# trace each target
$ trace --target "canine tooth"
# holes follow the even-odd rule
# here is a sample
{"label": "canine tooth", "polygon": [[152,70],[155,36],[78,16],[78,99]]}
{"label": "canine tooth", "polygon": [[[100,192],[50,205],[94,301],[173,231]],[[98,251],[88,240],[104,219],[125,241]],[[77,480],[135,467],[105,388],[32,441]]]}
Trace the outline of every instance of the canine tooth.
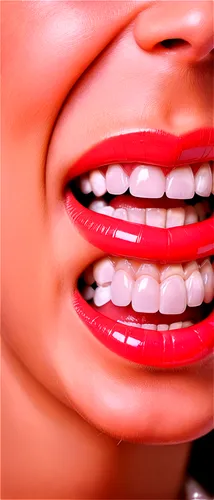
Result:
{"label": "canine tooth", "polygon": [[119,209],[115,209],[113,217],[119,219],[124,220],[128,220],[127,210],[123,208],[117,208]]}
{"label": "canine tooth", "polygon": [[198,170],[196,174],[195,175],[195,190],[197,194],[201,196],[206,197],[210,196],[212,189],[212,174],[211,169],[209,165],[209,163],[204,163]]}
{"label": "canine tooth", "polygon": [[120,165],[114,164],[116,165],[110,165],[107,170],[106,175],[106,183],[107,191],[111,194],[119,195],[125,193],[127,190],[129,186],[129,178]]}
{"label": "canine tooth", "polygon": [[97,214],[98,213],[112,217],[113,217],[114,212],[114,208],[110,206],[106,206],[102,207],[96,210]]}
{"label": "canine tooth", "polygon": [[187,206],[185,209],[185,218],[184,225],[192,224],[198,222],[198,216],[194,207],[192,206]]}
{"label": "canine tooth", "polygon": [[159,307],[159,285],[157,281],[153,277],[149,276],[143,276],[138,278],[134,284],[133,288],[132,297],[132,305],[133,309],[137,312],[143,312],[154,313],[158,311]]}
{"label": "canine tooth", "polygon": [[165,228],[166,222],[166,210],[164,209],[151,208],[147,208],[146,211],[146,224],[150,226],[155,227]]}
{"label": "canine tooth", "polygon": [[128,220],[131,222],[139,223],[141,224],[145,224],[146,220],[146,211],[145,209],[131,208],[127,210],[128,214]]}
{"label": "canine tooth", "polygon": [[127,272],[126,272],[122,270],[117,270],[119,271],[116,271],[113,277],[111,285],[111,299],[113,303],[117,306],[126,306],[130,304],[132,295],[133,280],[132,279]]}
{"label": "canine tooth", "polygon": [[184,323],[183,321],[182,327],[185,328],[192,326],[194,324],[190,321],[185,321]]}
{"label": "canine tooth", "polygon": [[88,285],[92,285],[94,282],[93,268],[94,267],[90,266],[84,271],[83,276],[83,278],[86,284]]}
{"label": "canine tooth", "polygon": [[111,283],[112,280],[115,272],[113,264],[109,258],[103,258],[94,264],[93,269],[94,280],[98,285],[102,286]]}
{"label": "canine tooth", "polygon": [[102,208],[108,205],[107,204],[104,200],[96,200],[91,202],[88,208],[93,211],[98,212],[100,208]]}
{"label": "canine tooth", "polygon": [[158,325],[157,326],[157,331],[165,331],[169,330],[169,325],[165,324],[160,324]]}
{"label": "canine tooth", "polygon": [[80,177],[79,184],[80,189],[83,194],[89,194],[92,190],[91,184],[89,179],[88,174],[84,175],[83,175]]}
{"label": "canine tooth", "polygon": [[99,197],[99,196],[103,196],[106,192],[106,182],[104,174],[98,170],[94,170],[89,174],[89,178],[92,188],[92,189],[95,195]]}
{"label": "canine tooth", "polygon": [[158,327],[154,324],[143,324],[142,327],[144,329],[152,330],[156,330],[157,328]]}
{"label": "canine tooth", "polygon": [[134,196],[142,198],[161,198],[165,191],[165,175],[159,167],[142,165],[135,168],[131,174],[130,179],[130,193]]}
{"label": "canine tooth", "polygon": [[84,299],[87,301],[92,300],[94,296],[94,292],[95,292],[93,288],[90,286],[86,286],[83,290],[82,294]]}
{"label": "canine tooth", "polygon": [[190,276],[185,282],[186,289],[187,293],[187,303],[189,307],[193,307],[201,305],[203,301],[204,297],[204,288],[202,279],[201,275],[199,271],[194,271]]}
{"label": "canine tooth", "polygon": [[186,292],[185,285],[183,279],[179,276],[171,276],[163,281],[160,286],[160,309],[159,309],[162,314],[180,314],[184,312],[186,308]]}
{"label": "canine tooth", "polygon": [[136,278],[138,278],[144,275],[150,276],[154,278],[158,283],[160,275],[158,265],[145,262],[143,263],[142,263],[136,271]]}
{"label": "canine tooth", "polygon": [[198,265],[196,261],[193,261],[183,264],[184,276],[184,278],[185,280],[189,278],[189,277],[193,272],[198,270]]}
{"label": "canine tooth", "polygon": [[169,330],[179,329],[182,328],[182,322],[176,322],[169,325]]}
{"label": "canine tooth", "polygon": [[95,305],[99,307],[107,303],[111,300],[111,296],[110,285],[109,285],[105,287],[97,287],[95,290],[94,297],[94,301]]}
{"label": "canine tooth", "polygon": [[168,278],[168,277],[177,275],[182,277],[182,279],[184,278],[184,274],[182,265],[180,264],[172,264],[170,265],[166,265],[162,266],[160,274],[160,280],[161,282]]}
{"label": "canine tooth", "polygon": [[200,271],[204,287],[204,302],[207,303],[211,302],[213,298],[213,271],[212,266],[209,260],[207,258],[201,265]]}
{"label": "canine tooth", "polygon": [[184,225],[185,217],[185,209],[180,207],[178,208],[176,208],[168,209],[166,215],[166,228],[176,227],[178,226],[182,226]]}
{"label": "canine tooth", "polygon": [[172,170],[166,177],[166,197],[173,199],[192,199],[195,193],[194,182],[194,176],[191,167],[181,167]]}

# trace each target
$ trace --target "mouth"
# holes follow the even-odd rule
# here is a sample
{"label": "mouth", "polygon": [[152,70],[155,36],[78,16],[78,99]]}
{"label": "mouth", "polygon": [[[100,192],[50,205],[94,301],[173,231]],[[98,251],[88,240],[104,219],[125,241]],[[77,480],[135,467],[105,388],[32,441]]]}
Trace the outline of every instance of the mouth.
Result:
{"label": "mouth", "polygon": [[214,129],[203,129],[178,137],[158,131],[146,131],[129,133],[107,139],[93,148],[80,158],[68,173],[65,184],[65,205],[69,216],[85,239],[103,251],[106,256],[91,264],[80,277],[74,296],[74,306],[77,313],[97,339],[117,354],[137,364],[160,368],[181,367],[199,361],[213,354],[214,342],[214,314],[212,310],[214,291],[214,267],[212,262],[214,225],[214,218],[212,214],[214,187],[213,161],[214,155]]}

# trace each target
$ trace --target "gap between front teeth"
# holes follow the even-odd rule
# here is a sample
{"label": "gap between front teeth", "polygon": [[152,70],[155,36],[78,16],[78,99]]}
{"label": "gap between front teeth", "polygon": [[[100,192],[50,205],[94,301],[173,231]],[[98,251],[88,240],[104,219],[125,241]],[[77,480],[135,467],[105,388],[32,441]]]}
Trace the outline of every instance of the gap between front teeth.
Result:
{"label": "gap between front teeth", "polygon": [[104,199],[92,201],[88,208],[94,212],[110,216],[111,217],[127,221],[150,226],[162,228],[169,228],[191,224],[205,220],[209,213],[209,206],[207,201],[198,203],[194,206],[179,207],[167,209],[151,208],[118,208],[114,209],[112,206],[108,206]]}
{"label": "gap between front teeth", "polygon": [[[125,259],[113,258],[108,257],[102,259],[86,270],[83,276],[86,285],[83,291],[83,297],[88,301],[93,299],[95,305],[99,307],[111,301],[115,305],[121,307],[127,306],[131,303],[134,311],[145,313],[155,313],[159,311],[163,314],[180,314],[184,312],[187,306],[194,307],[201,305],[203,301],[207,303],[211,302],[213,298],[214,278],[214,272],[210,260],[206,259],[199,265],[195,260],[186,264],[166,265],[159,266],[155,264],[146,263],[131,262]],[[95,290],[91,285],[97,283],[97,287]]]}
{"label": "gap between front teeth", "polygon": [[166,196],[171,199],[192,199],[196,193],[201,196],[206,197],[210,196],[211,192],[214,194],[214,180],[213,167],[211,168],[211,163],[206,162],[202,164],[194,175],[191,167],[189,166],[174,168],[166,177],[160,167],[144,165],[137,165],[131,172],[129,176],[126,167],[116,164],[110,165],[106,168],[93,170],[89,173],[82,175],[79,180],[79,185],[80,189],[84,194],[88,194],[93,191],[96,197],[101,197],[107,192],[113,195],[119,195],[123,194],[129,189],[131,194],[135,197],[144,198],[161,198],[166,192]]}

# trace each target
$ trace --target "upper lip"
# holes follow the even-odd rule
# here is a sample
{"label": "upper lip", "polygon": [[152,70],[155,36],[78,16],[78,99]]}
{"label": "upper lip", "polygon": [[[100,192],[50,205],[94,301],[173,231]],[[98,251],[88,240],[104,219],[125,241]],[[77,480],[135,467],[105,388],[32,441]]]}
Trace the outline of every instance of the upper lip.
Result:
{"label": "upper lip", "polygon": [[209,161],[214,159],[214,128],[208,128],[198,129],[182,135],[176,136],[160,130],[144,130],[128,132],[108,137],[84,153],[72,166],[69,170],[67,181],[85,172],[98,167],[116,162],[142,162],[153,165],[165,167],[168,170],[178,166],[202,162]]}

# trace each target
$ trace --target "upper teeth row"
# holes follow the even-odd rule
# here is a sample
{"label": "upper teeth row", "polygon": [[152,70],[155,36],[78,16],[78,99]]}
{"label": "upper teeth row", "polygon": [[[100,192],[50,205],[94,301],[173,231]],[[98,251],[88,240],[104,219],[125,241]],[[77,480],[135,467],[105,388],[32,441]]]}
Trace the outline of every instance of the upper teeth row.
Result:
{"label": "upper teeth row", "polygon": [[206,198],[212,193],[214,194],[214,175],[211,169],[211,163],[206,163],[202,164],[194,176],[191,166],[174,168],[166,177],[160,167],[144,165],[139,165],[134,168],[129,176],[125,167],[118,164],[109,165],[108,167],[101,170],[93,170],[89,173],[82,175],[79,180],[79,186],[81,191],[85,194],[92,192],[98,197],[102,196],[107,192],[113,195],[118,195],[123,194],[129,189],[131,194],[136,197],[143,198],[161,198],[166,193],[167,198],[176,199],[190,199],[194,197],[195,193]]}

